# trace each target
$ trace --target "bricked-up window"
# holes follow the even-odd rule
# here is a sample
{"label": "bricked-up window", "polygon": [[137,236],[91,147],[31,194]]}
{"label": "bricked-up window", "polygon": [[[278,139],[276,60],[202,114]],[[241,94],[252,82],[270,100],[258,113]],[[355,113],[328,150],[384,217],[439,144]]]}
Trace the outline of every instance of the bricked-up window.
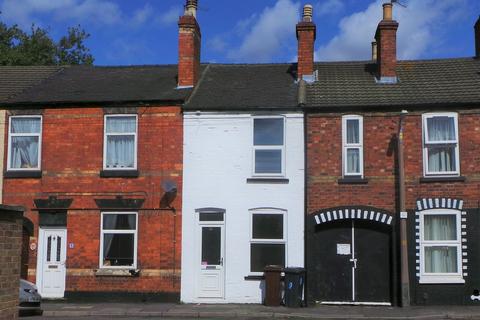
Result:
{"label": "bricked-up window", "polygon": [[105,119],[104,156],[104,170],[132,170],[137,168],[137,115],[107,115]]}
{"label": "bricked-up window", "polygon": [[7,170],[39,170],[41,161],[41,145],[42,117],[40,116],[13,116],[9,118],[9,134],[8,151]]}
{"label": "bricked-up window", "polygon": [[102,212],[101,231],[100,260],[100,268],[131,268],[135,269],[137,265],[137,228],[138,222],[137,217],[137,213],[127,212],[116,213],[110,212]]}
{"label": "bricked-up window", "polygon": [[266,265],[276,265],[285,266],[285,228],[284,213],[280,212],[267,210],[268,211],[253,211],[251,216],[252,218],[251,241],[250,245],[251,249],[250,256],[250,271],[254,273],[264,272],[263,271]]}
{"label": "bricked-up window", "polygon": [[343,149],[342,153],[343,161],[343,175],[351,177],[363,177],[363,117],[356,115],[348,115],[342,117],[342,141]]}
{"label": "bricked-up window", "polygon": [[278,176],[284,174],[284,118],[276,117],[272,118],[254,118],[254,131],[253,135],[254,153],[254,175],[259,175]]}
{"label": "bricked-up window", "polygon": [[423,130],[424,152],[423,158],[424,162],[424,172],[425,176],[434,175],[459,175],[459,159],[458,136],[458,121],[456,113],[423,114]]}
{"label": "bricked-up window", "polygon": [[421,212],[420,219],[420,283],[463,283],[462,270],[462,255],[460,222],[461,212],[457,210],[443,209],[435,209]]}

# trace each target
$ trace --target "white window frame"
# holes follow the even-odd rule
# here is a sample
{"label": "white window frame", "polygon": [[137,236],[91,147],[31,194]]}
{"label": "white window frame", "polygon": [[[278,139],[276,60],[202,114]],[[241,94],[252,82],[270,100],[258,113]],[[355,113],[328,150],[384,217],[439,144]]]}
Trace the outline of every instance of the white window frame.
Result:
{"label": "white window frame", "polygon": [[[138,212],[113,212],[107,211],[105,212],[101,212],[100,231],[100,244],[99,267],[102,269],[136,269],[137,267],[138,231]],[[105,266],[103,263],[103,253],[104,235],[105,233],[112,234],[134,234],[134,258],[133,265],[129,266]],[[134,214],[136,218],[135,221],[135,226],[136,226],[135,230],[113,230],[109,229],[103,230],[103,219],[105,214],[112,214],[121,215],[130,214]]]}
{"label": "white window frame", "polygon": [[[285,116],[253,116],[252,119],[252,144],[253,148],[252,157],[252,176],[257,177],[284,177],[286,172],[285,167],[285,160],[286,154],[285,156],[286,133],[286,123]],[[255,126],[255,119],[283,119],[283,143],[281,146],[277,145],[265,145],[257,146],[254,144]],[[255,170],[256,163],[255,160],[255,156],[256,150],[281,150],[281,173],[257,173]]]}
{"label": "white window frame", "polygon": [[[130,170],[137,170],[137,164],[138,142],[138,114],[108,114],[104,116],[104,136],[103,159],[103,170],[109,170],[114,171],[123,170],[121,171]],[[110,168],[106,166],[107,160],[106,158],[107,154],[107,136],[134,136],[134,166],[130,168]],[[136,125],[135,129],[135,133],[107,133],[107,118],[113,118],[115,117],[135,117]]]}
{"label": "white window frame", "polygon": [[[284,244],[285,266],[288,266],[287,243],[287,213],[284,209],[264,208],[250,210],[250,235],[249,252],[249,256],[248,263],[249,273],[253,275],[263,275],[263,272],[256,272],[251,270],[251,252],[252,244]],[[257,239],[253,238],[253,215],[261,215],[266,214],[272,215],[273,214],[277,215],[281,215],[283,220],[283,239]]]}
{"label": "white window frame", "polygon": [[[423,163],[424,175],[425,177],[432,176],[459,176],[460,174],[459,142],[458,118],[458,114],[453,112],[441,112],[437,113],[427,113],[422,115],[423,156]],[[455,161],[456,167],[454,171],[440,172],[430,171],[428,167],[428,147],[438,145],[445,145],[448,144],[455,145]],[[456,140],[436,141],[429,141],[427,129],[427,120],[436,117],[450,117],[454,119],[454,123]]]}
{"label": "white window frame", "polygon": [[[359,115],[344,115],[342,118],[342,171],[344,177],[359,177],[363,178],[364,174],[364,167],[363,144],[363,117]],[[347,149],[359,149],[360,169],[360,173],[351,173],[347,172]],[[347,143],[347,120],[359,120],[359,143]]]}
{"label": "white window frame", "polygon": [[[9,116],[8,143],[7,167],[7,171],[37,171],[41,170],[41,157],[42,143],[43,121],[43,117],[40,115],[23,115],[19,116]],[[38,137],[38,168],[11,168],[12,138],[14,137]],[[16,118],[36,118],[40,119],[40,133],[12,133],[12,119]]]}
{"label": "white window frame", "polygon": [[[419,283],[465,283],[463,277],[462,256],[463,258],[462,249],[461,218],[461,211],[453,209],[431,209],[431,210],[420,211],[420,274]],[[434,247],[439,246],[457,247],[457,273],[429,273],[425,272],[425,247]],[[425,234],[424,229],[425,224],[424,222],[425,216],[429,215],[450,215],[456,217],[456,228],[457,240],[425,240],[424,237]]]}

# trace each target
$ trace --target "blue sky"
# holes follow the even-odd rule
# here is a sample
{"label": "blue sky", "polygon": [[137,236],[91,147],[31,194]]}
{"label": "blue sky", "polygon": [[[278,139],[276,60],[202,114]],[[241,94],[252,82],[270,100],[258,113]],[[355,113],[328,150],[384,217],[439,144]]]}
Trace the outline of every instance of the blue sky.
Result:
{"label": "blue sky", "polygon": [[[370,58],[370,43],[381,15],[381,4],[386,0],[315,0],[302,2],[293,0],[247,0],[235,1],[199,0],[198,20],[202,31],[202,62],[239,63],[288,62],[296,60],[295,24],[299,21],[302,6],[310,2],[314,7],[314,20],[317,25],[317,36],[315,56],[317,60],[365,60]],[[183,10],[185,0],[0,0],[1,20],[10,24],[15,23],[26,29],[33,23],[48,28],[53,37],[57,38],[66,33],[67,27],[79,24],[92,35],[87,42],[95,57],[97,65],[166,64],[177,63],[177,21]],[[480,0],[402,0],[408,7],[394,6],[394,16],[400,23],[398,34],[398,54],[400,59],[423,59],[468,56],[474,55],[473,26],[480,13]]]}

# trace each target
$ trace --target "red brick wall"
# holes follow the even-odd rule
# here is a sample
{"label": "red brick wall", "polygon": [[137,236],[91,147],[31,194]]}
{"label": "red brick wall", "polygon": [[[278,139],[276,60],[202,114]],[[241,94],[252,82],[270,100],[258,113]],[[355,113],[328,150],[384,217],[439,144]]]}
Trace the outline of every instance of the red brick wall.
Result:
{"label": "red brick wall", "polygon": [[[364,175],[368,180],[368,184],[363,185],[351,184],[338,185],[338,179],[342,177],[342,144],[341,115],[310,115],[306,116],[307,134],[307,213],[310,214],[321,209],[338,206],[357,205],[369,205],[394,212],[398,211],[395,168],[396,146],[392,139],[398,132],[398,115],[376,113],[372,114],[363,114],[364,138]],[[466,182],[421,183],[419,178],[423,176],[422,121],[421,113],[407,115],[404,133],[405,141],[406,205],[407,209],[415,209],[417,198],[448,197],[463,199],[465,208],[479,208],[478,201],[480,194],[480,181],[479,177],[480,159],[478,148],[480,144],[480,114],[459,113],[458,118],[460,144],[460,174],[466,178]]]}
{"label": "red brick wall", "polygon": [[[138,108],[138,168],[141,175],[137,178],[100,178],[99,174],[103,165],[103,137],[104,113],[102,107],[91,107],[85,108],[73,108],[45,109],[43,115],[42,167],[43,177],[39,179],[4,179],[4,203],[22,205],[27,208],[26,214],[35,225],[34,242],[38,237],[38,213],[34,209],[33,199],[38,198],[44,199],[51,195],[61,198],[72,198],[71,210],[68,211],[67,228],[67,241],[74,244],[74,248],[67,248],[67,268],[66,291],[110,291],[115,290],[149,292],[179,292],[181,209],[183,134],[182,116],[179,107],[163,107],[155,106]],[[125,199],[131,196],[144,198],[143,210],[139,210],[138,241],[138,268],[142,270],[139,277],[119,278],[95,277],[92,271],[99,267],[100,213],[93,199],[112,198],[117,195],[123,195]],[[160,184],[168,179],[177,183],[178,194],[171,206],[177,209],[175,217],[172,211],[158,209],[161,197],[165,194]],[[35,271],[37,259],[36,251],[30,251],[30,281],[35,281]]]}

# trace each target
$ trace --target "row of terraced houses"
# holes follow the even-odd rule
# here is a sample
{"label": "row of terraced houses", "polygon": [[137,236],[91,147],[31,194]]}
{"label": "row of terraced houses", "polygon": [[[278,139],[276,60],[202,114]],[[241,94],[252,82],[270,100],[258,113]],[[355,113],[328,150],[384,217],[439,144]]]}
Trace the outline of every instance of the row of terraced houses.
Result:
{"label": "row of terraced houses", "polygon": [[2,133],[0,140],[4,149],[2,203],[26,207],[21,276],[37,284],[42,295],[50,298],[127,296],[192,303],[261,303],[265,292],[263,270],[266,265],[306,267],[305,299],[310,303],[380,304],[385,305],[428,304],[479,304],[480,298],[480,18],[473,27],[476,50],[474,57],[431,60],[399,61],[396,54],[396,34],[399,23],[392,18],[392,3],[383,4],[383,16],[374,35],[371,60],[346,62],[314,62],[314,44],[317,30],[312,18],[312,6],[306,5],[296,31],[298,42],[298,62],[280,64],[230,64],[200,63],[201,30],[196,18],[196,1],[189,0],[179,21],[178,65],[107,67],[77,66],[39,67],[0,67],[0,98]]}

